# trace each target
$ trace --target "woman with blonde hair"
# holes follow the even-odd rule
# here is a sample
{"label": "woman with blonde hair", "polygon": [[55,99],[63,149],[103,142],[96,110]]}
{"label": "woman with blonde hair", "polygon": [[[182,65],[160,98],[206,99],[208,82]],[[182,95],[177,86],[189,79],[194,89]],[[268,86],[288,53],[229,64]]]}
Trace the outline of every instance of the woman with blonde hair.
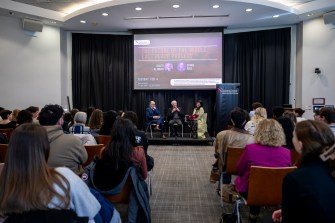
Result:
{"label": "woman with blonde hair", "polygon": [[[245,149],[237,165],[238,176],[235,181],[235,185],[237,190],[243,197],[247,197],[248,190],[248,186],[251,166],[278,167],[286,167],[291,166],[291,160],[290,151],[281,146],[285,144],[285,136],[283,130],[281,126],[276,120],[272,119],[264,119],[258,123],[255,133],[254,137],[255,143],[246,145]],[[260,211],[260,207],[254,206],[250,206],[250,214],[249,218],[251,223],[257,222],[257,218]]]}
{"label": "woman with blonde hair", "polygon": [[291,222],[324,223],[335,222],[335,208],[334,204],[335,200],[335,138],[333,133],[327,124],[318,121],[310,120],[298,122],[293,133],[293,143],[296,151],[302,155],[302,161],[298,169],[286,175],[283,180],[282,197],[282,209],[274,212],[272,217],[275,222]]}
{"label": "woman with blonde hair", "polygon": [[90,223],[94,223],[94,218],[98,213],[100,209],[100,205],[83,181],[69,169],[65,167],[52,168],[47,166],[47,162],[50,149],[47,133],[44,127],[36,124],[22,124],[14,130],[9,143],[8,151],[0,178],[0,214],[11,217],[12,214],[20,214],[33,211],[55,209],[71,209],[80,217],[88,217]]}
{"label": "woman with blonde hair", "polygon": [[251,120],[247,122],[244,128],[250,133],[248,134],[254,135],[255,131],[256,128],[258,123],[264,119],[268,118],[267,117],[267,113],[266,109],[262,107],[257,107],[255,111],[253,116]]}

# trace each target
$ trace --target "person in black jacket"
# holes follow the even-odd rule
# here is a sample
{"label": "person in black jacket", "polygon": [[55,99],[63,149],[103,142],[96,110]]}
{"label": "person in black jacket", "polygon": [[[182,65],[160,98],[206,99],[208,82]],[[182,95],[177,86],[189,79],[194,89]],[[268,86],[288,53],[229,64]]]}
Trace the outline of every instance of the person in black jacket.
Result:
{"label": "person in black jacket", "polygon": [[175,100],[174,99],[171,103],[171,108],[169,108],[168,117],[167,117],[168,119],[171,131],[171,136],[176,136],[179,128],[183,123],[183,120],[185,116],[182,111],[182,108],[177,106],[177,101]]}
{"label": "person in black jacket", "polygon": [[274,212],[272,216],[273,220],[277,222],[288,223],[304,222],[305,223],[326,223],[335,222],[335,189],[335,138],[330,128],[324,123],[312,120],[307,120],[297,123],[293,136],[293,143],[295,148],[302,156],[302,161],[298,169],[286,175],[283,180],[282,197],[282,209]]}

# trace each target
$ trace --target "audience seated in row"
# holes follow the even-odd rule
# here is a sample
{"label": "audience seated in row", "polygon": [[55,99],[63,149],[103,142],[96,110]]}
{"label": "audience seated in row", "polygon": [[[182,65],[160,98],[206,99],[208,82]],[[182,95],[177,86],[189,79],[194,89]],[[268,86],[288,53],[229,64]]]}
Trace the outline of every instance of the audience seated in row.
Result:
{"label": "audience seated in row", "polygon": [[254,114],[251,119],[251,120],[246,123],[244,127],[245,130],[249,132],[249,134],[254,135],[255,130],[258,123],[264,119],[268,118],[267,117],[267,113],[266,109],[262,107],[259,107],[255,109]]}

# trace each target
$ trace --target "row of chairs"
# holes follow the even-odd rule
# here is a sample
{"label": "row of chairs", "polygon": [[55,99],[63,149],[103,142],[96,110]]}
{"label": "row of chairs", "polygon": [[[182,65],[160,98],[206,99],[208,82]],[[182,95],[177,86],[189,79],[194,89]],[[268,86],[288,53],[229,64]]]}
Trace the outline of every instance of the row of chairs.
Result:
{"label": "row of chairs", "polygon": [[[239,211],[239,205],[244,203],[245,205],[256,206],[275,206],[281,204],[282,192],[282,182],[285,175],[290,172],[296,169],[297,166],[275,168],[269,167],[251,166],[248,188],[248,195],[247,199],[242,198],[235,203],[235,210],[237,210],[238,217],[238,221],[240,220]],[[226,172],[233,175],[237,175],[237,164],[244,150],[243,148],[227,147],[227,153]],[[291,152],[291,158],[294,165],[300,162],[301,156],[293,149]],[[220,189],[222,185],[222,179],[220,179]],[[221,192],[221,203],[223,206],[222,196]]]}

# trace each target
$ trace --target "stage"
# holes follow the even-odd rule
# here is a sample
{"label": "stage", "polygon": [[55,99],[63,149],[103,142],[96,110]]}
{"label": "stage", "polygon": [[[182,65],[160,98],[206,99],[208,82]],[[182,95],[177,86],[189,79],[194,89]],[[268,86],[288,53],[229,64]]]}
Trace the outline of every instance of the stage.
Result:
{"label": "stage", "polygon": [[166,140],[161,137],[161,133],[157,132],[153,132],[152,134],[152,138],[150,132],[147,132],[146,135],[148,139],[150,145],[155,145],[159,144],[160,145],[213,145],[213,143],[215,138],[211,137],[206,133],[206,138],[204,139],[195,139],[190,137],[190,133],[185,133],[184,132],[183,137],[169,137],[167,132],[163,134],[166,136]]}

